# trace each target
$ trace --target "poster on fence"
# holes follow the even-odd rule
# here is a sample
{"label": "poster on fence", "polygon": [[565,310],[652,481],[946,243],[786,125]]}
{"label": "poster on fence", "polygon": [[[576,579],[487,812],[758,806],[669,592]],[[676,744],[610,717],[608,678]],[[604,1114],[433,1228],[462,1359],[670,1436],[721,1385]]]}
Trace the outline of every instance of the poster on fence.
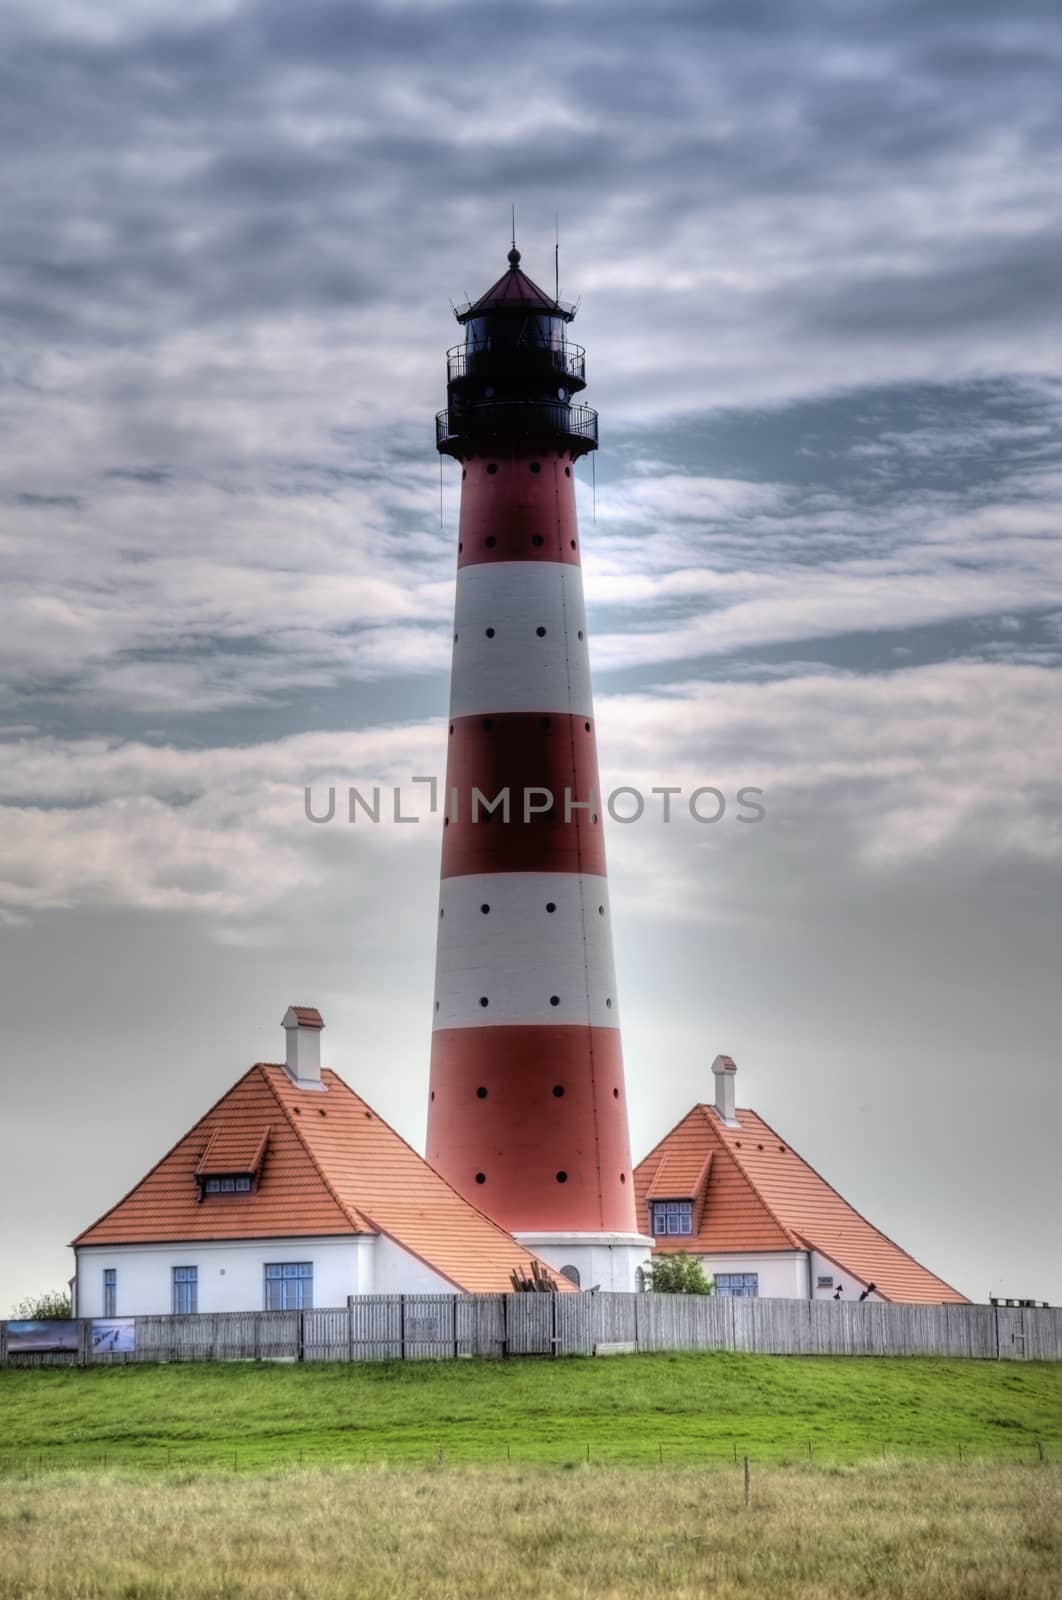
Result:
{"label": "poster on fence", "polygon": [[94,1319],[92,1323],[91,1347],[93,1355],[108,1354],[129,1354],[135,1352],[135,1318],[111,1318],[109,1319]]}
{"label": "poster on fence", "polygon": [[9,1355],[20,1354],[36,1354],[77,1353],[79,1348],[79,1324],[72,1320],[55,1320],[33,1319],[10,1321],[7,1326],[7,1350]]}

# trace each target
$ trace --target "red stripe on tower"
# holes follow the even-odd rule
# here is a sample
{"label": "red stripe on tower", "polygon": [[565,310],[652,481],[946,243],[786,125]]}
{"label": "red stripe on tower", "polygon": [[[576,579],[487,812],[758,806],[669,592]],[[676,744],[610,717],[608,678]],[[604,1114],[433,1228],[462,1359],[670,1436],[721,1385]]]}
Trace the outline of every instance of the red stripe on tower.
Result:
{"label": "red stripe on tower", "polygon": [[429,1161],[463,1194],[585,1286],[629,1289],[649,1244],[636,1228],[612,947],[574,478],[574,463],[597,443],[597,414],[572,399],[585,385],[584,352],[566,338],[574,309],[548,297],[522,273],[514,246],[508,271],[480,300],[457,311],[466,340],[448,355],[448,408],[437,417],[437,447],[463,465],[427,1153]]}

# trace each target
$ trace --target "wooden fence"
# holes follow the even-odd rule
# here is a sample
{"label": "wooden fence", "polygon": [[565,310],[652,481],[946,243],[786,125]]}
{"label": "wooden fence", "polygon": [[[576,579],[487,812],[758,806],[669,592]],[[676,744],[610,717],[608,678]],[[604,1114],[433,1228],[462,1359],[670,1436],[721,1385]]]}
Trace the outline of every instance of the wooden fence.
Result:
{"label": "wooden fence", "polygon": [[1025,1360],[1062,1360],[1062,1310],[963,1305],[925,1305],[684,1296],[660,1294],[531,1294],[499,1295],[372,1295],[352,1297],[347,1306],[304,1311],[142,1316],[132,1318],[132,1349],[121,1354],[101,1347],[89,1318],[77,1322],[77,1350],[46,1354],[17,1349],[6,1323],[0,1321],[0,1365],[68,1365],[211,1360],[351,1361],[535,1355],[596,1355],[628,1351],[725,1350],[787,1355],[913,1355]]}

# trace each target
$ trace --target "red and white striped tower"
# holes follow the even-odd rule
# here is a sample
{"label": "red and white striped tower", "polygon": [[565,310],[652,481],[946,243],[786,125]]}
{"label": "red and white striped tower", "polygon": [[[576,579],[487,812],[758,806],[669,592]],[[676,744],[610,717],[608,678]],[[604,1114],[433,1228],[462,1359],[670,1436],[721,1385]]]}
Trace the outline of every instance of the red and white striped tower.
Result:
{"label": "red and white striped tower", "polygon": [[437,447],[463,465],[427,1156],[455,1188],[585,1287],[628,1289],[651,1244],[636,1229],[573,472],[575,461],[597,445],[597,413],[571,400],[585,385],[584,351],[566,338],[575,309],[546,294],[521,271],[514,246],[507,271],[485,295],[455,312],[466,339],[448,354],[448,408],[437,417]]}

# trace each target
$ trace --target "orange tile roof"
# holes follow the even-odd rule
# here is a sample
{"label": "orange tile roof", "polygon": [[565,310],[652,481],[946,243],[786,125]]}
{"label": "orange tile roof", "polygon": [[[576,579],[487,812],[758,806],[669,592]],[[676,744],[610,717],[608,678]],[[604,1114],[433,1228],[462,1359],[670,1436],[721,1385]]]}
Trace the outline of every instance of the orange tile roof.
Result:
{"label": "orange tile roof", "polygon": [[[280,1065],[258,1064],[249,1070],[119,1203],[73,1241],[74,1246],[384,1233],[465,1293],[510,1291],[514,1267],[529,1276],[533,1255],[454,1190],[334,1072],[322,1071],[323,1092],[297,1088]],[[201,1198],[197,1176],[205,1159],[215,1168],[215,1150],[247,1149],[269,1131],[257,1183],[252,1191]],[[570,1282],[549,1271],[561,1292],[575,1292]]]}
{"label": "orange tile roof", "polygon": [[203,1177],[210,1175],[257,1174],[267,1147],[270,1130],[269,1126],[254,1125],[240,1126],[223,1123],[210,1134],[206,1149],[196,1168],[196,1176]]}
{"label": "orange tile roof", "polygon": [[864,1218],[754,1112],[743,1108],[736,1112],[737,1128],[724,1124],[710,1105],[696,1105],[634,1170],[639,1223],[648,1223],[648,1203],[653,1193],[662,1194],[658,1181],[662,1169],[689,1174],[710,1154],[714,1155],[701,1195],[669,1193],[668,1198],[691,1198],[701,1203],[692,1238],[660,1240],[657,1249],[717,1253],[816,1249],[865,1284],[873,1283],[882,1299],[900,1302],[965,1302],[965,1297],[924,1267]]}

